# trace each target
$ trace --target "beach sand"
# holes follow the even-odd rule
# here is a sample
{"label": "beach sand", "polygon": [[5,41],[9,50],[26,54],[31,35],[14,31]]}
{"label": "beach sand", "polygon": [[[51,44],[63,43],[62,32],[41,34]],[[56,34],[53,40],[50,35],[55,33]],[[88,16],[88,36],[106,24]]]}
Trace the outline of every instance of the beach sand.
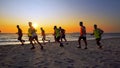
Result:
{"label": "beach sand", "polygon": [[71,41],[67,42],[69,43],[68,45],[64,44],[65,46],[63,48],[59,47],[59,44],[57,43],[45,43],[47,44],[42,46],[44,46],[44,50],[40,50],[40,46],[37,44],[35,45],[36,49],[32,50],[30,49],[31,47],[30,43],[23,46],[17,45],[12,45],[0,46],[0,68],[120,68],[120,38],[114,38],[112,39],[105,39],[101,41],[102,45],[104,46],[102,50],[97,47],[95,40],[89,40],[88,43],[88,48],[86,51],[84,48],[84,44],[82,41],[82,47],[81,49],[77,48],[78,44],[78,42],[76,41]]}

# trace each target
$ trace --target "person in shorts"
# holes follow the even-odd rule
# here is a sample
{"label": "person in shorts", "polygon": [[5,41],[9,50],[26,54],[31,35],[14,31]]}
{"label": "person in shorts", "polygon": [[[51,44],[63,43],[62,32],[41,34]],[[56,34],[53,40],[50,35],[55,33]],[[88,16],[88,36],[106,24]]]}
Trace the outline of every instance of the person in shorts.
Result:
{"label": "person in shorts", "polygon": [[21,28],[20,29],[19,25],[17,25],[18,33],[17,31],[18,36],[18,40],[22,43],[23,46],[25,41],[25,40],[22,39],[23,34]]}
{"label": "person in shorts", "polygon": [[94,27],[93,34],[90,35],[94,35],[96,40],[96,44],[98,45],[101,50],[102,48],[102,46],[100,42],[101,40],[101,35],[105,32],[99,28],[98,28],[96,24],[94,24]]}
{"label": "person in shorts", "polygon": [[55,32],[56,41],[60,44],[60,47],[64,47],[63,42],[62,44],[60,40],[61,36],[60,33],[60,29],[57,28],[57,26],[54,26]]}
{"label": "person in shorts", "polygon": [[45,31],[41,26],[40,30],[41,29],[42,40],[45,45],[45,41],[51,42],[49,41],[51,40],[46,40],[46,36]]}
{"label": "person in shorts", "polygon": [[83,22],[81,22],[79,23],[80,27],[80,35],[78,41],[79,45],[78,48],[81,48],[81,42],[82,38],[85,44],[85,48],[83,49],[87,49],[87,45],[86,34],[86,29],[84,25],[83,27]]}
{"label": "person in shorts", "polygon": [[30,43],[31,45],[32,43],[32,48],[30,49],[35,49],[35,47],[32,41],[34,40],[37,41],[37,42],[41,47],[41,51],[43,48],[43,47],[39,41],[38,41],[38,37],[36,31],[36,29],[32,26],[32,22],[30,22],[28,23],[30,28],[28,30],[28,35]]}
{"label": "person in shorts", "polygon": [[60,27],[59,27],[61,35],[61,43],[63,40],[62,39],[66,40],[64,41],[67,42],[65,35],[65,29],[64,29]]}

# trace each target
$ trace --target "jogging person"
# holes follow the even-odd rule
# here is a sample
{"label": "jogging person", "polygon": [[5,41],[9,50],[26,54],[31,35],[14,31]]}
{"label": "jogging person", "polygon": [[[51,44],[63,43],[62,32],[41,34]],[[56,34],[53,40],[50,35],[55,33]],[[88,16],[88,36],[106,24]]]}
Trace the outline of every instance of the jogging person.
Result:
{"label": "jogging person", "polygon": [[83,22],[81,22],[79,23],[80,27],[80,35],[78,41],[79,45],[78,48],[81,48],[81,40],[82,38],[85,44],[85,48],[83,49],[87,49],[87,45],[86,34],[86,29],[84,25],[83,27]]}
{"label": "jogging person", "polygon": [[67,41],[65,35],[65,29],[64,29],[60,27],[59,27],[61,35],[61,43],[63,38],[64,39],[66,43]]}
{"label": "jogging person", "polygon": [[53,26],[55,27],[53,29],[54,29],[54,33],[53,34],[55,42],[57,42],[56,39],[56,35],[55,28],[57,26]]}
{"label": "jogging person", "polygon": [[46,35],[44,30],[41,26],[40,30],[41,29],[42,40],[45,45],[45,41],[51,42],[49,41],[51,40],[46,40]]}
{"label": "jogging person", "polygon": [[18,36],[18,40],[22,43],[23,46],[25,41],[25,40],[22,39],[23,34],[21,28],[20,29],[19,25],[17,25],[18,33],[17,31]]}
{"label": "jogging person", "polygon": [[57,28],[57,26],[54,26],[55,32],[56,41],[60,44],[60,47],[64,47],[64,46],[60,41],[60,35],[61,37],[60,33],[60,29]]}
{"label": "jogging person", "polygon": [[93,34],[90,35],[94,35],[96,40],[96,44],[98,45],[101,50],[102,46],[100,42],[101,40],[101,35],[105,32],[99,28],[98,28],[96,24],[94,24],[94,27]]}
{"label": "jogging person", "polygon": [[32,41],[35,40],[36,40],[39,45],[41,46],[41,51],[43,48],[43,47],[39,41],[38,42],[38,37],[36,31],[36,29],[32,26],[32,22],[30,22],[28,23],[30,28],[28,30],[28,35],[30,43],[31,45],[32,43],[32,48],[30,49],[35,49],[34,45]]}

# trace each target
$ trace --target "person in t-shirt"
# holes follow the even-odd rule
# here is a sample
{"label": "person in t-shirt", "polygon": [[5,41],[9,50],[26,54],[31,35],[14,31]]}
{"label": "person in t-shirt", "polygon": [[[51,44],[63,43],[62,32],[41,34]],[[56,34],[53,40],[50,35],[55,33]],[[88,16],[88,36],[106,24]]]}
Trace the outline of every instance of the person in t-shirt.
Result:
{"label": "person in t-shirt", "polygon": [[19,25],[17,25],[18,33],[17,31],[18,36],[18,40],[22,43],[23,46],[25,41],[25,40],[22,39],[23,34],[21,28],[20,29]]}
{"label": "person in t-shirt", "polygon": [[44,30],[41,26],[40,30],[41,29],[42,40],[45,45],[45,41],[51,42],[49,41],[51,40],[46,40],[46,35]]}
{"label": "person in t-shirt", "polygon": [[41,51],[43,48],[43,47],[39,41],[38,42],[38,37],[36,31],[36,29],[32,26],[32,22],[30,22],[28,23],[30,28],[28,30],[28,35],[30,43],[31,45],[32,43],[32,48],[30,49],[35,49],[34,45],[32,41],[35,40],[36,40],[39,45],[41,46]]}
{"label": "person in t-shirt", "polygon": [[86,34],[86,29],[84,25],[83,27],[83,22],[81,22],[79,23],[80,27],[80,35],[78,41],[79,45],[78,48],[81,48],[81,40],[82,38],[85,44],[85,48],[83,49],[87,49],[87,45]]}
{"label": "person in t-shirt", "polygon": [[98,29],[96,24],[94,24],[94,27],[93,34],[90,35],[94,35],[96,40],[96,42],[100,49],[102,48],[102,46],[100,42],[101,40],[101,35],[105,32],[99,28]]}
{"label": "person in t-shirt", "polygon": [[55,34],[56,36],[55,28],[57,26],[53,26],[55,27],[53,29],[54,29],[54,33],[53,34],[55,42],[58,42],[56,41],[56,37]]}
{"label": "person in t-shirt", "polygon": [[66,43],[67,41],[65,35],[65,29],[64,29],[60,27],[59,27],[61,35],[61,43],[63,38],[64,39]]}
{"label": "person in t-shirt", "polygon": [[59,43],[60,43],[60,47],[63,47],[64,46],[62,42],[61,44],[60,37],[61,37],[60,33],[60,29],[57,28],[57,26],[54,26],[55,32],[56,41]]}

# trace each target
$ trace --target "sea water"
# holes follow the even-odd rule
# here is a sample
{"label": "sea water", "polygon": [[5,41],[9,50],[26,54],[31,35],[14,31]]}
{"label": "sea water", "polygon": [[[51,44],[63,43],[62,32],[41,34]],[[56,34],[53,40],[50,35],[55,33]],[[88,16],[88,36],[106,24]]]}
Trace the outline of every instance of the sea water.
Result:
{"label": "sea water", "polygon": [[[21,44],[18,40],[17,41],[18,35],[17,34],[7,33],[0,33],[0,45],[8,45]],[[66,36],[67,41],[77,41],[80,35],[79,33],[67,33]],[[102,39],[113,38],[120,38],[120,33],[105,33],[102,35]],[[51,34],[46,34],[46,39],[49,40],[51,41],[49,42],[54,42],[54,36]],[[25,44],[28,44],[29,43],[27,34],[23,34],[23,35],[22,39],[25,40]],[[94,40],[95,39],[93,35],[92,37],[89,32],[87,35],[87,40]],[[42,38],[41,34],[38,34],[38,38],[41,43],[42,43]]]}

